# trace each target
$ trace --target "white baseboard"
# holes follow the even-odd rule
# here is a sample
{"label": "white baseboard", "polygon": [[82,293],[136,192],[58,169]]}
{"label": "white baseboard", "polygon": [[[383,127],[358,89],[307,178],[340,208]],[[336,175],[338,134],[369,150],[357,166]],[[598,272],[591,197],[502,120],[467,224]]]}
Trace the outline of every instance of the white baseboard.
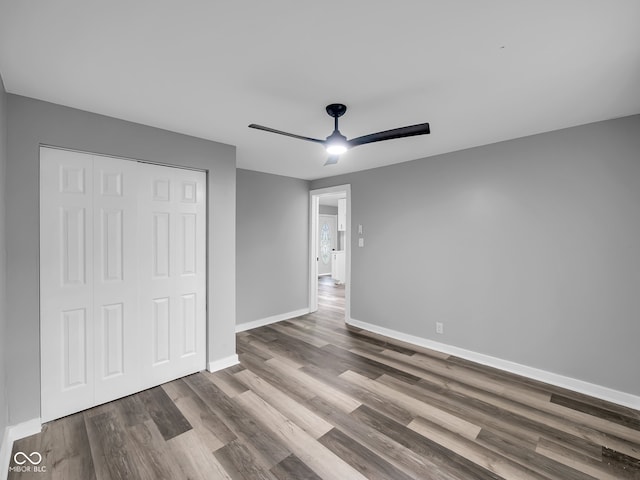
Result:
{"label": "white baseboard", "polygon": [[42,423],[40,418],[36,418],[16,425],[6,427],[2,439],[2,443],[0,446],[0,480],[6,480],[8,475],[8,471],[11,461],[11,456],[13,445],[15,441],[37,433],[41,432],[42,428]]}
{"label": "white baseboard", "polygon": [[398,340],[434,350],[481,364],[550,384],[634,409],[640,410],[640,396],[633,395],[606,387],[513,362],[453,346],[397,331],[351,318],[346,322],[350,325]]}
{"label": "white baseboard", "polygon": [[210,372],[215,372],[235,365],[239,364],[239,359],[237,354],[234,354],[227,357],[213,361],[209,362],[207,370]]}
{"label": "white baseboard", "polygon": [[287,320],[301,316],[310,313],[309,307],[297,310],[264,318],[249,322],[236,325],[236,333],[260,327],[264,326],[281,321]]}

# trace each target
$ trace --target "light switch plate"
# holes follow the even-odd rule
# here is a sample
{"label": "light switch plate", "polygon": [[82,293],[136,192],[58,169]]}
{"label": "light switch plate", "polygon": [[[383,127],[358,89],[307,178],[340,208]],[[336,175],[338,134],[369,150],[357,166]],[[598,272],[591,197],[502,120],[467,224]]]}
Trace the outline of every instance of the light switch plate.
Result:
{"label": "light switch plate", "polygon": [[360,223],[358,226],[358,234],[361,234],[359,235],[363,234],[363,227]]}
{"label": "light switch plate", "polygon": [[359,238],[358,241],[358,245],[359,247],[363,247],[364,245],[364,238]]}

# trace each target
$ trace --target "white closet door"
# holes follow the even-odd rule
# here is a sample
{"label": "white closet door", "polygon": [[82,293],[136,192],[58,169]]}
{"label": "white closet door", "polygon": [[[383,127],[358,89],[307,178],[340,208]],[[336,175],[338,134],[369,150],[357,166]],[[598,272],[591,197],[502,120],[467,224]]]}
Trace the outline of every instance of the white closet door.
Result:
{"label": "white closet door", "polygon": [[138,391],[140,382],[140,369],[138,365],[138,345],[143,334],[140,330],[138,298],[138,278],[137,265],[138,257],[137,232],[138,212],[137,201],[140,164],[136,162],[93,155],[94,211],[93,233],[94,245],[94,280],[93,317],[94,321],[95,405]]}
{"label": "white closet door", "polygon": [[94,358],[92,354],[94,333],[93,288],[93,231],[90,227],[93,222],[93,170],[85,155],[73,152],[41,148],[40,250],[41,326],[41,355],[42,419],[46,421],[92,406],[94,398]]}
{"label": "white closet door", "polygon": [[151,165],[145,168],[145,179],[140,188],[140,235],[141,245],[140,266],[141,284],[140,299],[142,326],[148,340],[142,345],[143,379],[147,386],[158,384],[201,370],[205,366],[206,352],[205,324],[206,308],[206,255],[205,234],[206,204],[205,192],[206,178],[205,173],[160,166]]}
{"label": "white closet door", "polygon": [[42,420],[49,421],[203,369],[206,361],[206,206],[204,173],[43,147],[40,152],[41,215],[40,229]]}

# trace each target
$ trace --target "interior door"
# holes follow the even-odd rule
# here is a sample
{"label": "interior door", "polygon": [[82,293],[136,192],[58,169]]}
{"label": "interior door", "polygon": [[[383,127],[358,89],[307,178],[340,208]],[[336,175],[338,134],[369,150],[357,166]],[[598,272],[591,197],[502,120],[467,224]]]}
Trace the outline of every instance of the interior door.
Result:
{"label": "interior door", "polygon": [[337,220],[335,215],[321,214],[319,216],[318,233],[318,250],[317,254],[318,260],[318,275],[327,275],[331,274],[331,254],[337,247]]}
{"label": "interior door", "polygon": [[148,333],[147,340],[141,347],[144,380],[149,386],[161,383],[198,371],[204,367],[206,359],[205,323],[206,309],[205,289],[206,275],[205,191],[206,177],[205,173],[154,165],[147,165],[145,179],[140,188],[140,236],[142,247],[140,258],[141,289],[140,293],[142,328]]}

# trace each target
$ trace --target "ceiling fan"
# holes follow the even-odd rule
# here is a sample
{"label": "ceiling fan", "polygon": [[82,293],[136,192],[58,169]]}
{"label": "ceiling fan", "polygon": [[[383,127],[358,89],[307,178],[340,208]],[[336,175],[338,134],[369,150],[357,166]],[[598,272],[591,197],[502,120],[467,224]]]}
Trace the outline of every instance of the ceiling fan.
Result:
{"label": "ceiling fan", "polygon": [[354,147],[370,143],[393,139],[426,134],[430,133],[429,123],[423,123],[389,130],[373,133],[348,140],[345,136],[341,134],[338,128],[338,118],[345,114],[347,108],[345,105],[336,103],[326,106],[326,110],[329,115],[334,118],[334,132],[324,140],[302,136],[251,123],[248,127],[316,143],[322,144],[330,155],[325,165],[338,163],[339,155]]}

